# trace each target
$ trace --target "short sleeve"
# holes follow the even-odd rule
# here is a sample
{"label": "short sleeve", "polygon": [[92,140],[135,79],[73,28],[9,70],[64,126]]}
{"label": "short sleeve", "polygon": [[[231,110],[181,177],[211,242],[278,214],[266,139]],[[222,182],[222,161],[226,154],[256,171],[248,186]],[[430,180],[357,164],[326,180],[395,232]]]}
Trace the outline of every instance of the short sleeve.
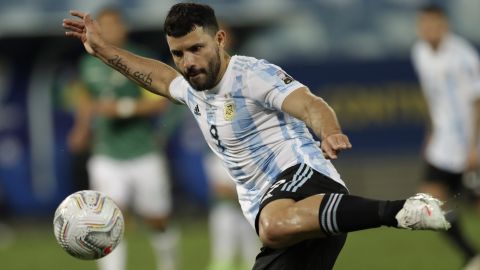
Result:
{"label": "short sleeve", "polygon": [[171,97],[183,104],[186,104],[186,94],[188,90],[188,83],[182,76],[178,76],[170,83],[169,90]]}
{"label": "short sleeve", "polygon": [[457,58],[460,62],[462,68],[461,70],[462,74],[465,74],[468,81],[468,89],[471,100],[477,100],[480,96],[480,62],[478,53],[474,46],[466,40],[462,38],[457,38],[457,46],[456,48]]}
{"label": "short sleeve", "polygon": [[250,72],[248,78],[248,86],[251,97],[263,104],[266,108],[271,109],[281,110],[282,104],[285,99],[290,93],[299,88],[304,87],[304,85],[294,79],[279,67],[264,60],[261,60]]}

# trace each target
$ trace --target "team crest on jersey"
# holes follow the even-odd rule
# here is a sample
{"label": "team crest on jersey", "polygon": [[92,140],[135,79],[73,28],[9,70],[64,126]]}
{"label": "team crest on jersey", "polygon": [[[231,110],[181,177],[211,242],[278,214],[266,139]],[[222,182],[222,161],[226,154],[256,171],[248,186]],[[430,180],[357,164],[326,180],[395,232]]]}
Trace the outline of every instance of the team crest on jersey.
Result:
{"label": "team crest on jersey", "polygon": [[281,78],[280,79],[286,84],[289,84],[295,80],[289,75],[288,74],[281,70],[280,70],[278,71],[277,72],[277,76]]}
{"label": "team crest on jersey", "polygon": [[227,121],[231,121],[234,119],[236,110],[235,105],[236,104],[232,101],[228,101],[230,102],[225,103],[224,108],[224,119]]}

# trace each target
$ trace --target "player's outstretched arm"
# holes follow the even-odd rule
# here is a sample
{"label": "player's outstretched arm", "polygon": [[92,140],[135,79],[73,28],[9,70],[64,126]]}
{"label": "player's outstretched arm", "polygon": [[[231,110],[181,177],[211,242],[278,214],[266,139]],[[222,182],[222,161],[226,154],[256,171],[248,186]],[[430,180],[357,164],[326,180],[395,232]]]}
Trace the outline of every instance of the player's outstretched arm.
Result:
{"label": "player's outstretched arm", "polygon": [[69,18],[63,20],[63,26],[67,31],[66,36],[77,38],[81,40],[87,52],[92,55],[100,59],[105,63],[118,71],[142,87],[152,92],[166,97],[172,99],[168,89],[171,82],[178,74],[173,68],[162,62],[136,55],[107,43],[103,38],[99,27],[96,21],[87,13],[79,11],[71,11],[70,14],[78,19]]}
{"label": "player's outstretched arm", "polygon": [[321,98],[312,94],[305,86],[296,90],[287,96],[282,105],[282,110],[305,122],[322,141],[322,148],[327,158],[336,159],[339,152],[352,147],[347,136],[343,134],[339,124],[335,113],[331,107]]}

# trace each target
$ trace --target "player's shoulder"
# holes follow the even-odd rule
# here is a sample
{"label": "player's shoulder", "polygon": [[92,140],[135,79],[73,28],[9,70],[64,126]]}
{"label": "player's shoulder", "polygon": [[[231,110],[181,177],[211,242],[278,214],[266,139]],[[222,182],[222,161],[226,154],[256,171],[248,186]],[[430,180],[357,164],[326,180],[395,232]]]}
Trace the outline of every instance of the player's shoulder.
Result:
{"label": "player's shoulder", "polygon": [[411,51],[412,55],[414,58],[419,56],[421,54],[427,51],[429,46],[425,41],[421,40],[417,40],[412,47]]}
{"label": "player's shoulder", "polygon": [[454,34],[450,34],[447,38],[448,44],[452,51],[453,50],[459,52],[461,51],[472,54],[476,54],[476,50],[474,46],[465,38],[461,36]]}
{"label": "player's shoulder", "polygon": [[260,71],[273,66],[277,67],[273,64],[264,59],[261,59],[249,56],[235,55],[236,56],[232,57],[233,61],[233,68],[236,70],[250,72]]}
{"label": "player's shoulder", "polygon": [[470,46],[470,42],[465,38],[461,36],[456,34],[450,33],[446,38],[447,42],[452,45],[459,46]]}
{"label": "player's shoulder", "polygon": [[270,81],[270,78],[278,76],[281,73],[285,73],[280,67],[272,63],[267,60],[253,57],[245,56],[234,56],[235,61],[233,67],[233,69],[246,75],[250,82],[253,78],[254,81],[258,79]]}

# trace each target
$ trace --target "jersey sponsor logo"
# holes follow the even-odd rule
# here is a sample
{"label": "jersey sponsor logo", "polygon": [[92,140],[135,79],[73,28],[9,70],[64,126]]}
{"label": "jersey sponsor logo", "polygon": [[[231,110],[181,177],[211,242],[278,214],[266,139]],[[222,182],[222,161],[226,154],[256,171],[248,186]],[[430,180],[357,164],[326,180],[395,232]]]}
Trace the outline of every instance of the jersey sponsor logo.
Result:
{"label": "jersey sponsor logo", "polygon": [[285,84],[289,84],[295,80],[289,75],[283,71],[282,70],[278,70],[280,71],[277,71],[277,75]]}
{"label": "jersey sponsor logo", "polygon": [[228,101],[224,106],[224,119],[227,121],[231,121],[234,119],[235,115],[236,108],[235,105],[236,104],[232,101]]}
{"label": "jersey sponsor logo", "polygon": [[198,116],[201,116],[200,110],[198,104],[197,104],[194,109],[194,114]]}

